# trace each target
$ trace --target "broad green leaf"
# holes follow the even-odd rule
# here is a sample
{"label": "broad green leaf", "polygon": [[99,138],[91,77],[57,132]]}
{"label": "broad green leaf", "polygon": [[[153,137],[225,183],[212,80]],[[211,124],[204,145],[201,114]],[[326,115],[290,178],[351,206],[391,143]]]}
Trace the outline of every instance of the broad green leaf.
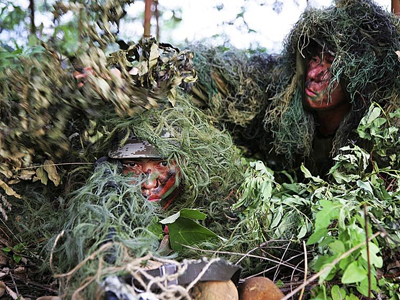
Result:
{"label": "broad green leaf", "polygon": [[319,283],[321,284],[326,280],[328,281],[333,278],[335,274],[334,270],[334,266],[330,265],[331,264],[326,264],[321,267],[321,271],[325,269],[325,268],[327,269],[323,272],[321,274],[319,278]]}
{"label": "broad green leaf", "polygon": [[183,217],[190,218],[198,220],[203,220],[206,218],[206,214],[203,213],[196,209],[182,209],[182,210],[160,221],[161,224],[170,224],[176,221],[179,217]]}
{"label": "broad green leaf", "polygon": [[359,265],[357,261],[355,261],[349,265],[344,272],[343,276],[342,277],[342,283],[345,284],[360,282],[365,279],[367,275],[367,271]]}
{"label": "broad green leaf", "polygon": [[21,256],[17,254],[13,254],[13,260],[17,263],[19,263],[21,261],[22,257]]}
{"label": "broad green leaf", "polygon": [[321,228],[319,229],[314,231],[307,241],[307,245],[311,245],[316,243],[320,241],[321,238],[326,237],[328,230],[327,228]]}
{"label": "broad green leaf", "polygon": [[338,205],[337,204],[330,201],[325,200],[321,200],[320,203],[322,207],[322,208],[316,215],[315,225],[316,229],[323,228],[329,226],[331,222],[331,220],[337,218],[339,213]]}
{"label": "broad green leaf", "polygon": [[40,167],[36,169],[36,177],[34,177],[33,181],[38,180],[40,180],[43,184],[47,185],[48,179],[46,172],[45,172],[43,167]]}
{"label": "broad green leaf", "polygon": [[329,244],[330,249],[336,254],[340,254],[339,255],[345,252],[345,247],[342,241],[337,240]]}
{"label": "broad green leaf", "polygon": [[279,206],[277,210],[274,210],[274,218],[272,222],[270,227],[273,228],[277,227],[281,221],[283,213],[283,207],[281,206]]}
{"label": "broad green leaf", "polygon": [[379,117],[381,113],[381,109],[377,107],[375,107],[371,112],[371,109],[368,113],[368,118],[366,122],[368,123],[372,123],[375,119]]}
{"label": "broad green leaf", "polygon": [[[369,247],[370,261],[375,267],[380,268],[381,268],[383,264],[383,258],[377,255],[380,251],[379,247],[373,243],[371,242],[369,242]],[[361,249],[361,255],[367,262],[367,250],[365,247],[362,251]]]}
{"label": "broad green leaf", "polygon": [[301,164],[300,168],[303,173],[305,177],[305,178],[309,178],[310,179],[316,183],[322,183],[325,181],[318,176],[318,177],[313,176],[309,170],[303,165],[305,164]]}
{"label": "broad green leaf", "polygon": [[299,234],[298,232],[297,238],[300,239],[304,237],[307,233],[307,224],[303,224],[300,229]]}
{"label": "broad green leaf", "polygon": [[369,288],[371,288],[372,291],[379,291],[377,284],[376,278],[373,276],[371,276],[371,283],[370,287],[369,284],[368,277],[361,281],[359,285],[357,285],[357,290],[362,294],[367,297],[368,295]]}
{"label": "broad green leaf", "polygon": [[341,300],[345,299],[346,295],[346,291],[345,290],[340,288],[338,285],[334,285],[331,289],[331,292],[332,300]]}
{"label": "broad green leaf", "polygon": [[213,232],[192,220],[187,218],[179,217],[175,222],[168,225],[170,238],[170,243],[173,250],[178,251],[183,249],[183,245],[195,245],[208,240],[213,240],[219,237]]}
{"label": "broad green leaf", "polygon": [[184,217],[199,220],[205,220],[206,218],[206,214],[203,213],[196,209],[182,209],[180,212],[181,217]]}

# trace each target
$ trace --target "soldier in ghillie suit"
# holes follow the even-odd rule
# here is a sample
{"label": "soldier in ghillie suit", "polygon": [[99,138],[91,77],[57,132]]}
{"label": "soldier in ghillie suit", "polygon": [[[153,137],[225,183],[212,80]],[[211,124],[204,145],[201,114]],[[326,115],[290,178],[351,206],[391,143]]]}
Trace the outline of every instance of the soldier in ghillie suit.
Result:
{"label": "soldier in ghillie suit", "polygon": [[[175,264],[185,258],[198,259],[204,254],[188,250],[181,244],[196,245],[207,243],[212,248],[222,242],[217,236],[227,236],[230,229],[227,221],[232,201],[228,196],[241,184],[242,174],[239,154],[229,135],[218,130],[209,124],[205,115],[191,105],[183,94],[178,94],[174,107],[155,108],[125,119],[111,115],[107,116],[107,126],[111,131],[92,147],[92,152],[107,155],[107,157],[97,162],[94,173],[83,186],[68,197],[69,206],[66,212],[64,230],[56,240],[52,239],[52,260],[58,273],[76,269],[67,276],[69,285],[64,291],[79,293],[81,283],[99,273],[98,281],[122,274],[134,276],[143,266],[146,260],[158,261],[162,259],[179,257]],[[83,294],[88,298],[92,297],[99,287],[95,282],[86,289],[82,284]],[[161,292],[161,299],[169,293],[180,291],[166,286]],[[171,221],[161,221],[179,212]],[[91,255],[95,255],[99,260],[87,260]],[[156,268],[159,266],[148,263],[147,268]],[[110,290],[110,284],[107,280],[104,288]],[[181,293],[177,298],[184,297],[186,293]],[[186,208],[186,215],[180,212]],[[169,241],[164,237],[169,236]]]}
{"label": "soldier in ghillie suit", "polygon": [[[277,91],[272,100],[271,106],[266,110],[263,122],[268,134],[272,135],[272,153],[284,157],[285,162],[281,164],[281,168],[297,167],[302,161],[316,175],[326,175],[332,164],[332,159],[344,145],[360,142],[355,130],[373,101],[377,103],[387,111],[391,111],[398,106],[400,64],[396,53],[400,48],[400,25],[397,17],[387,12],[371,1],[337,1],[336,5],[326,9],[309,9],[304,12],[286,39],[281,59],[277,67],[281,75],[275,83]],[[268,157],[269,149],[265,149],[266,160],[271,162],[271,166],[278,161],[272,156]]]}

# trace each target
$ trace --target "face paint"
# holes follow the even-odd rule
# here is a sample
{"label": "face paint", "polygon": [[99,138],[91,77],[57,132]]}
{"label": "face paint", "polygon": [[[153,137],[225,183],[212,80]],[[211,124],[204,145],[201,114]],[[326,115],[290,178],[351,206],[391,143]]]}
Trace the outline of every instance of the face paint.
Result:
{"label": "face paint", "polygon": [[171,198],[175,199],[178,193],[179,179],[179,171],[175,162],[169,162],[165,160],[157,159],[126,159],[122,160],[123,170],[123,174],[127,175],[132,174],[132,176],[140,176],[144,175],[145,177],[141,187],[142,194],[150,201],[155,201],[168,200],[168,204],[171,202]]}
{"label": "face paint", "polygon": [[324,52],[320,49],[317,53],[312,56],[308,64],[305,83],[305,94],[303,103],[307,109],[318,111],[319,110],[331,110],[336,108],[347,102],[347,100],[340,83],[334,81],[333,86],[330,90],[328,89],[331,79],[331,75],[330,68],[333,62],[334,58],[330,53]]}

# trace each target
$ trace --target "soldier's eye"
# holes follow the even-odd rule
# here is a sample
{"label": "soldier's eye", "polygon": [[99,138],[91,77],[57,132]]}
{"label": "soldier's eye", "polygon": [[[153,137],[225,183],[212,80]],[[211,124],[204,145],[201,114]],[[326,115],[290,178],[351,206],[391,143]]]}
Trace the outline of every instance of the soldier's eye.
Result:
{"label": "soldier's eye", "polygon": [[128,168],[130,169],[134,168],[138,166],[138,164],[133,162],[128,163],[124,164],[123,165],[124,168]]}
{"label": "soldier's eye", "polygon": [[168,162],[166,161],[162,161],[161,163],[160,161],[160,166],[166,167],[168,164]]}

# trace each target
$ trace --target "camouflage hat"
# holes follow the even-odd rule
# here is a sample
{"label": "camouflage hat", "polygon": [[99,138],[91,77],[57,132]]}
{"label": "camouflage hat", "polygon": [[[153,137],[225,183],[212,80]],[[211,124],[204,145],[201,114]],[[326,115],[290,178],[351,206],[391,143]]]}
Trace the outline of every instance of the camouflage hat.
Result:
{"label": "camouflage hat", "polygon": [[137,158],[161,158],[160,154],[156,147],[151,144],[146,140],[141,140],[135,136],[131,136],[124,145],[120,146],[119,141],[114,144],[108,154],[109,157],[114,159]]}
{"label": "camouflage hat", "polygon": [[[121,143],[120,143],[124,136],[125,135],[121,134],[113,145],[108,153],[108,157],[115,159],[138,158],[163,158],[157,148],[148,141],[143,139],[141,139],[132,134],[121,147]],[[171,134],[167,130],[163,130],[160,137],[166,138],[170,138]]]}

